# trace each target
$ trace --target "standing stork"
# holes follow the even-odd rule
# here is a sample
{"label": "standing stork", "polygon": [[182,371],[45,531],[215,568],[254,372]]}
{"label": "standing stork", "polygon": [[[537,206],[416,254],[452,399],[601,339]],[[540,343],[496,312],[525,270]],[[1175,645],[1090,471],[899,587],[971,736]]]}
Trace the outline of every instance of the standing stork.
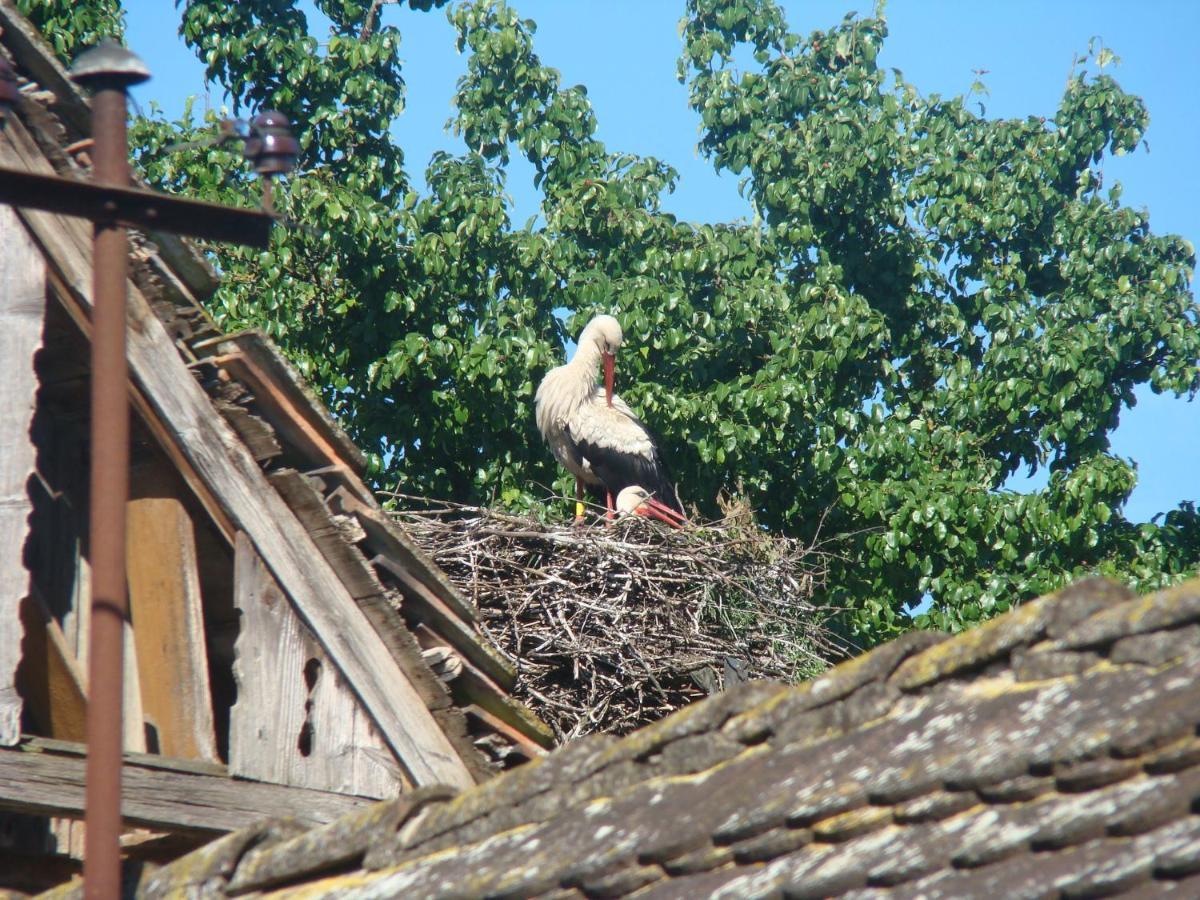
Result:
{"label": "standing stork", "polygon": [[[616,353],[623,341],[622,329],[614,317],[603,314],[592,319],[579,337],[575,353],[569,362],[548,372],[537,389],[535,404],[537,427],[558,461],[576,477],[576,519],[582,519],[582,500],[585,487],[604,493],[610,515],[614,509],[613,498],[628,486],[639,485],[672,510],[682,514],[682,508],[654,437],[623,401],[612,393]],[[596,383],[601,364],[605,373],[603,388]]]}

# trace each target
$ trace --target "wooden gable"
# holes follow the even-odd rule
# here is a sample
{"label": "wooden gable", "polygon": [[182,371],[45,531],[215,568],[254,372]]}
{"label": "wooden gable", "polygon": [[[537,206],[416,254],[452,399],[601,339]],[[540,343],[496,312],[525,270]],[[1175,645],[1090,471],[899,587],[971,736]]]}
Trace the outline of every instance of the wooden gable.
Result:
{"label": "wooden gable", "polygon": [[[125,718],[126,784],[123,807],[130,858],[169,858],[210,837],[289,810],[313,825],[364,803],[437,783],[465,788],[550,746],[550,732],[508,695],[515,672],[481,634],[471,606],[387,516],[363,481],[364,458],[269,341],[260,334],[221,335],[198,302],[216,283],[202,256],[176,237],[136,234],[128,295],[128,356],[132,413],[128,553],[130,620],[126,636]],[[80,846],[89,584],[87,531],[91,226],[82,220],[0,205],[0,350],[9,378],[0,402],[0,873],[7,853],[43,861],[50,882],[62,874],[47,859],[75,861]],[[59,149],[78,142],[89,111],[40,39],[6,0],[0,0],[0,43],[24,79],[26,96],[0,136],[0,168],[84,178],[89,159]]]}

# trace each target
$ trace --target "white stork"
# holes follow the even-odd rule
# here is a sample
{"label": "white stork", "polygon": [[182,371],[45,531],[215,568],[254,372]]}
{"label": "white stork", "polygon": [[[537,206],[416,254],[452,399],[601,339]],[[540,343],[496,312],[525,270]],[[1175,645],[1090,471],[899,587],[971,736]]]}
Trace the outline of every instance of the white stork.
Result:
{"label": "white stork", "polygon": [[[582,499],[585,486],[605,494],[608,511],[613,512],[613,497],[630,485],[640,485],[661,503],[682,515],[682,508],[654,437],[623,401],[612,393],[615,356],[623,341],[622,329],[614,317],[601,314],[590,321],[580,336],[571,361],[548,372],[536,391],[536,425],[558,461],[576,476],[577,519],[582,517]],[[596,384],[601,362],[604,369],[604,388]]]}
{"label": "white stork", "polygon": [[687,524],[687,520],[682,513],[660,502],[640,485],[630,485],[621,490],[616,498],[616,510],[619,515],[635,514],[663,522],[674,528],[682,528]]}

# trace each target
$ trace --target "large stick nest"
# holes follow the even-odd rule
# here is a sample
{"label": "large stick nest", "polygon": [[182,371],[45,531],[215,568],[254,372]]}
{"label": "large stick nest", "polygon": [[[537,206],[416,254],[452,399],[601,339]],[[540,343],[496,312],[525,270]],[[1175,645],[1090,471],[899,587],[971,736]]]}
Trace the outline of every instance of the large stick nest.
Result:
{"label": "large stick nest", "polygon": [[596,731],[622,735],[735,682],[759,678],[794,681],[815,675],[847,651],[827,625],[835,611],[812,602],[825,580],[827,551],[761,532],[744,512],[682,530],[672,530],[636,516],[584,526],[553,525],[492,510],[420,500],[427,508],[395,513],[398,520],[478,608],[483,630],[518,669],[515,698],[525,703],[565,741]]}

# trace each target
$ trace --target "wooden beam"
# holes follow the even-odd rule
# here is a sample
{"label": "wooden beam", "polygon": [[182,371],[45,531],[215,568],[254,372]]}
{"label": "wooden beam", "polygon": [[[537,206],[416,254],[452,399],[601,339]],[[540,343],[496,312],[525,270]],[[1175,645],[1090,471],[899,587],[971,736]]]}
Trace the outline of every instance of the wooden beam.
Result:
{"label": "wooden beam", "polygon": [[[169,432],[164,438],[185,458],[237,526],[246,532],[297,610],[358,696],[415,784],[442,783],[465,788],[474,782],[465,764],[367,619],[289,508],[268,482],[255,460],[197,384],[141,291],[129,284],[128,356],[131,375]],[[64,299],[91,308],[90,232],[81,221],[32,210],[18,212],[70,294]],[[44,170],[50,167],[18,120],[10,120],[0,148],[0,162]]]}
{"label": "wooden beam", "polygon": [[53,92],[56,99],[55,110],[72,127],[71,138],[92,134],[90,108],[75,84],[69,80],[69,76],[44,38],[19,11],[11,0],[0,0],[0,31],[4,43],[18,63],[40,86]]}
{"label": "wooden beam", "polygon": [[12,209],[0,206],[0,358],[4,363],[4,385],[0,393],[0,746],[12,746],[19,738],[22,702],[15,685],[16,670],[21,657],[20,603],[30,590],[30,574],[25,567],[23,555],[29,533],[32,502],[26,486],[36,468],[36,449],[30,433],[36,403],[37,381],[33,360],[42,343],[46,291],[43,259],[22,223]]}
{"label": "wooden beam", "polygon": [[328,502],[335,512],[356,516],[367,535],[367,543],[375,553],[387,556],[402,566],[465,622],[474,623],[478,616],[472,604],[462,596],[439,568],[383,510],[362,501],[340,486],[329,494]]}
{"label": "wooden beam", "polygon": [[352,483],[356,483],[365,494],[366,488],[362,487],[353,468],[311,416],[305,416],[299,405],[300,398],[290,395],[283,385],[271,378],[258,363],[239,350],[207,360],[226,370],[233,378],[249,387],[265,418],[285,442],[298,450],[311,467],[329,465],[345,471]]}
{"label": "wooden beam", "polygon": [[427,625],[465,658],[509,691],[515,683],[515,674],[497,655],[478,632],[461,621],[451,610],[408,570],[389,557],[382,554],[371,559],[371,563],[392,575],[402,586],[404,593],[402,613],[405,617]]}
{"label": "wooden beam", "polygon": [[[209,774],[188,765],[175,765],[160,757],[154,766],[144,765],[136,754],[126,754],[123,772],[122,818],[127,825],[166,831],[192,831],[216,834],[237,830],[273,817],[293,817],[308,825],[324,824],[373,801],[363,798],[285,786],[235,780],[220,774]],[[0,750],[0,809],[35,815],[83,818],[85,751],[81,744],[66,750],[61,743],[30,741],[18,747]]]}
{"label": "wooden beam", "polygon": [[231,710],[229,764],[231,775],[252,779],[379,798],[394,797],[408,788],[394,758],[353,694],[306,629],[245,535],[238,535],[235,553],[235,606],[241,615],[234,667],[238,698]]}
{"label": "wooden beam", "polygon": [[141,498],[127,503],[127,570],[130,610],[142,696],[142,711],[157,736],[157,752],[176,758],[217,760],[201,597],[193,525],[183,504],[175,498]]}
{"label": "wooden beam", "polygon": [[[205,342],[193,349],[203,356],[205,345],[222,354],[237,352],[253,365],[260,376],[271,383],[274,391],[282,395],[296,415],[304,419],[320,435],[322,440],[334,448],[335,455],[349,465],[356,475],[362,475],[366,471],[367,461],[360,448],[351,441],[339,424],[329,413],[320,399],[283,355],[266,334],[255,328]],[[358,481],[355,488],[368,498],[369,494]]]}
{"label": "wooden beam", "polygon": [[515,744],[518,749],[529,759],[535,759],[546,755],[546,750],[533,741],[527,736],[507,723],[478,706],[468,705],[464,710],[465,714],[470,718],[476,719],[488,729],[502,734]]}
{"label": "wooden beam", "polygon": [[[136,384],[130,383],[130,401],[133,408],[209,515],[217,529],[231,546],[236,530],[225,511],[196,471],[142,391]],[[52,292],[59,300],[63,308],[89,341],[91,336],[90,307],[79,300],[72,285],[65,280],[61,271],[52,268],[47,273]]]}

